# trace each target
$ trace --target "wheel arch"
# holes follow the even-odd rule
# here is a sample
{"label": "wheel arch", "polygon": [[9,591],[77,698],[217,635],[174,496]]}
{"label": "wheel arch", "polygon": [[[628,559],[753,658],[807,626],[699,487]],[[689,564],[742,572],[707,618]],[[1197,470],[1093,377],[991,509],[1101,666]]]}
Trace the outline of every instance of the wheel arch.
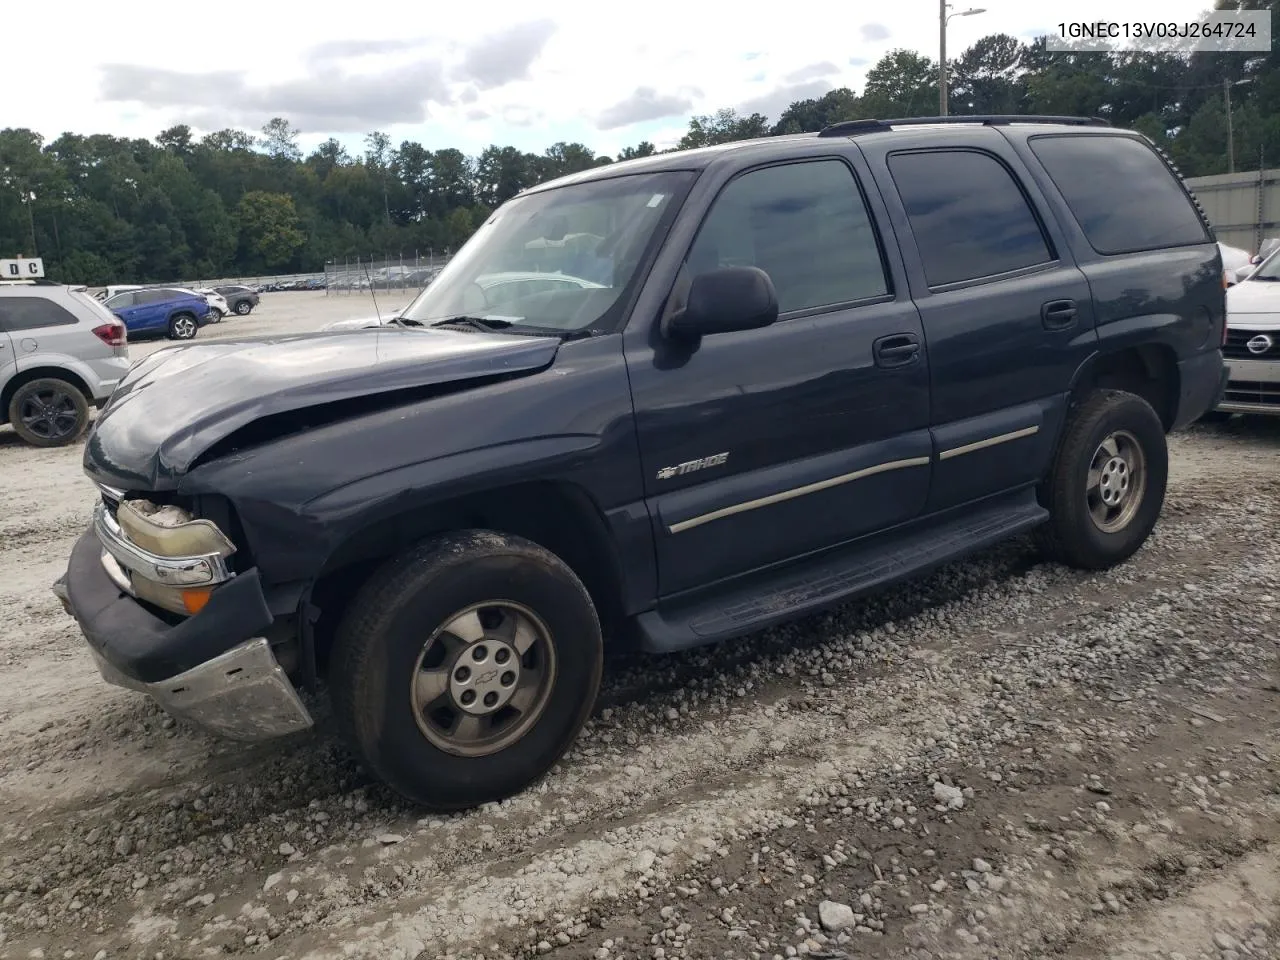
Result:
{"label": "wheel arch", "polygon": [[46,378],[63,380],[76,388],[91,405],[94,401],[93,394],[86,380],[74,370],[64,367],[42,365],[22,370],[9,379],[0,392],[0,423],[8,422],[9,405],[17,391],[24,385],[33,381]]}
{"label": "wheel arch", "polygon": [[410,505],[360,528],[340,542],[328,555],[311,588],[311,603],[319,612],[313,631],[317,664],[323,674],[338,619],[358,590],[384,561],[431,536],[461,529],[484,529],[525,538],[547,549],[564,561],[583,583],[591,597],[606,635],[616,631],[623,619],[624,573],[618,550],[602,511],[587,491],[573,483],[561,481],[525,481],[473,492],[452,498]]}
{"label": "wheel arch", "polygon": [[1155,342],[1105,349],[1093,355],[1078,369],[1071,385],[1070,401],[1073,407],[1096,389],[1114,389],[1132,393],[1145,399],[1157,413],[1166,432],[1172,429],[1177,413],[1181,384],[1176,351],[1166,343]]}

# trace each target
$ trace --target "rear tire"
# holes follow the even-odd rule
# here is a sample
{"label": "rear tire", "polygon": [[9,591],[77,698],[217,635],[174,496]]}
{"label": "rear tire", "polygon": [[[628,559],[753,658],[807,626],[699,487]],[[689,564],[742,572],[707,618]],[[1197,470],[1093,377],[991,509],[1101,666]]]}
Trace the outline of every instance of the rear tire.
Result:
{"label": "rear tire", "polygon": [[168,335],[171,340],[190,340],[196,336],[198,329],[198,322],[195,316],[189,313],[179,313],[170,319]]}
{"label": "rear tire", "polygon": [[1041,493],[1041,502],[1050,510],[1051,520],[1038,531],[1042,547],[1049,557],[1081,570],[1105,570],[1127,560],[1144,544],[1160,515],[1167,483],[1168,459],[1165,431],[1159,417],[1145,399],[1117,390],[1100,390],[1089,394],[1072,414],[1051,475]]}
{"label": "rear tire", "polygon": [[252,305],[247,301],[239,301],[234,308],[234,312],[239,316],[247,316],[252,310]]}
{"label": "rear tire", "polygon": [[83,393],[73,384],[57,378],[40,378],[21,385],[11,398],[8,409],[8,420],[22,441],[37,447],[56,447],[69,445],[79,440],[88,428],[90,420],[89,404]]}
{"label": "rear tire", "polygon": [[600,685],[603,658],[600,622],[586,589],[564,562],[540,546],[517,537],[475,529],[435,537],[391,560],[357,593],[338,628],[328,677],[338,725],[368,769],[398,792],[424,807],[441,811],[462,809],[510,797],[543,776],[573,742],[590,714]]}

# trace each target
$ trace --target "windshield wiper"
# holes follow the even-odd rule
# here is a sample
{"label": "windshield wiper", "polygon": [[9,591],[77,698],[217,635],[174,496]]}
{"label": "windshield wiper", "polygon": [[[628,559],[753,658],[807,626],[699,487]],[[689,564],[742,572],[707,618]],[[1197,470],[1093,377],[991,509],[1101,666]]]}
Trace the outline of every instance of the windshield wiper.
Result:
{"label": "windshield wiper", "polygon": [[502,332],[511,334],[531,336],[551,336],[566,340],[585,338],[598,335],[601,331],[590,329],[564,329],[469,315],[460,315],[433,322],[428,325],[433,328],[452,326],[465,326],[485,332]]}
{"label": "windshield wiper", "polygon": [[487,332],[507,329],[513,325],[511,321],[468,315],[459,315],[432,322],[429,326],[433,328],[448,326],[460,325]]}

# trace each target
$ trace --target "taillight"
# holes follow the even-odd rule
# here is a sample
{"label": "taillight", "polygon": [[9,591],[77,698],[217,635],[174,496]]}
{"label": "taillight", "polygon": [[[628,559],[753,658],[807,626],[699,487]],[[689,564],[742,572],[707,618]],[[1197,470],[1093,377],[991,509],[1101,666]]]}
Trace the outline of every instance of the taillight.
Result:
{"label": "taillight", "polygon": [[95,327],[92,332],[109,347],[124,347],[127,343],[127,332],[124,324],[110,323]]}

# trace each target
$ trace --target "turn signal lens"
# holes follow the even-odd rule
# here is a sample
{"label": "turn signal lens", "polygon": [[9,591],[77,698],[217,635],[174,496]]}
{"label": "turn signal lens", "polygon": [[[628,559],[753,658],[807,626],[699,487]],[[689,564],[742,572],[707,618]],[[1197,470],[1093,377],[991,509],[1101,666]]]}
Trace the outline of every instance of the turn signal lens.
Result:
{"label": "turn signal lens", "polygon": [[183,590],[181,596],[183,605],[187,613],[193,615],[198,613],[207,605],[212,592],[211,588]]}

